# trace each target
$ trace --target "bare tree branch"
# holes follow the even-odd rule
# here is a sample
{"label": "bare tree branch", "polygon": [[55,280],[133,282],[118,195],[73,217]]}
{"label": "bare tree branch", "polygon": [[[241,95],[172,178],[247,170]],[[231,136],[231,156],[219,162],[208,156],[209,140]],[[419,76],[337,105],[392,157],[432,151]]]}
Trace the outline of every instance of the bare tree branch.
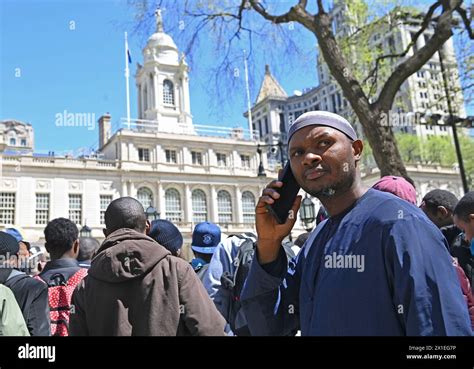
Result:
{"label": "bare tree branch", "polygon": [[253,9],[259,13],[263,18],[268,20],[276,24],[283,23],[287,23],[293,21],[298,21],[306,27],[313,21],[314,17],[306,11],[307,1],[305,0],[300,0],[298,4],[290,8],[290,9],[287,13],[280,15],[273,15],[269,14],[263,6],[256,0],[250,0]]}
{"label": "bare tree branch", "polygon": [[324,7],[322,1],[323,0],[317,0],[318,10],[318,14],[322,14],[325,13]]}
{"label": "bare tree branch", "polygon": [[250,0],[253,9],[257,11],[262,17],[276,24],[281,23],[285,23],[289,22],[293,20],[292,15],[294,7],[290,8],[290,9],[287,13],[280,15],[273,15],[269,14],[263,6],[258,1],[254,0]]}
{"label": "bare tree branch", "polygon": [[[468,18],[466,10],[459,5],[459,6],[456,7],[456,10],[460,15],[462,19],[469,36],[470,39],[474,39],[474,34],[471,26],[470,21]],[[472,13],[471,16],[472,18]]]}

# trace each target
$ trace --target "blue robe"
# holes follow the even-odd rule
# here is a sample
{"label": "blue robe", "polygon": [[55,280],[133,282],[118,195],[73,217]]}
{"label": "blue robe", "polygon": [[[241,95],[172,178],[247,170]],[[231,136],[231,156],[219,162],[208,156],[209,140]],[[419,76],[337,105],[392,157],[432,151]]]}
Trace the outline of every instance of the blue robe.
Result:
{"label": "blue robe", "polygon": [[302,335],[382,336],[423,335],[472,335],[467,307],[447,247],[447,242],[436,226],[415,206],[390,194],[371,189],[341,214],[330,218],[315,229],[296,259],[291,262],[288,270],[283,251],[275,262],[261,266],[255,258],[241,296],[251,335],[291,335],[300,329]]}

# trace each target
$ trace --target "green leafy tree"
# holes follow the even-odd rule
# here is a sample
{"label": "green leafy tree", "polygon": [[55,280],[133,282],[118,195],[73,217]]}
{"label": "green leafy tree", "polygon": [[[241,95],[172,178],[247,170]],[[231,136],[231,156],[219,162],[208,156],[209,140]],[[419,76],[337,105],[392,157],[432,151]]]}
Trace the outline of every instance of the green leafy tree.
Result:
{"label": "green leafy tree", "polygon": [[420,139],[417,135],[402,133],[397,133],[396,138],[398,147],[402,156],[403,161],[406,163],[417,163],[422,161],[422,144]]}
{"label": "green leafy tree", "polygon": [[423,142],[424,156],[429,163],[436,164],[444,166],[451,166],[456,162],[455,149],[450,137],[446,136],[432,136]]}

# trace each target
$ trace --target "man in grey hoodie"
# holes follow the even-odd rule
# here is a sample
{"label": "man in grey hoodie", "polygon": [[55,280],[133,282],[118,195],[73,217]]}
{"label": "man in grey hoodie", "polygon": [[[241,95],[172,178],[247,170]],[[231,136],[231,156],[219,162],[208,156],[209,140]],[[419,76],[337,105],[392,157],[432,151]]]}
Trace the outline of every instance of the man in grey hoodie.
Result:
{"label": "man in grey hoodie", "polygon": [[105,240],[92,261],[88,275],[81,283],[73,294],[72,303],[75,309],[70,319],[70,335],[85,336],[128,336],[223,335],[225,322],[215,307],[193,269],[185,260],[172,256],[170,252],[146,235],[146,230],[149,226],[142,206],[137,200],[130,197],[123,197],[112,201],[105,213]]}

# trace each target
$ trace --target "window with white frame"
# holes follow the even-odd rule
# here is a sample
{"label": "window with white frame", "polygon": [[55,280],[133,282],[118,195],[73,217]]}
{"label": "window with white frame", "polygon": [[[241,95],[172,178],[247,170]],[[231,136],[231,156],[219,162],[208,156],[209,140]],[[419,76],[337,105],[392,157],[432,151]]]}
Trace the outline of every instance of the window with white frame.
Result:
{"label": "window with white frame", "polygon": [[172,188],[166,190],[165,195],[166,217],[166,219],[172,222],[182,222],[182,216],[180,196],[179,192],[176,189]]}
{"label": "window with white frame", "polygon": [[153,194],[151,190],[146,187],[142,187],[138,189],[137,194],[137,199],[142,205],[145,211],[148,207],[152,205],[153,201]]}
{"label": "window with white frame", "polygon": [[148,162],[150,161],[150,152],[148,148],[138,148],[138,151],[139,161],[143,161]]}
{"label": "window with white frame", "polygon": [[218,166],[222,167],[226,167],[227,165],[227,158],[226,154],[220,153],[216,153],[217,161]]}
{"label": "window with white frame", "polygon": [[11,225],[15,223],[15,193],[2,192],[0,195],[0,224],[5,225]]}
{"label": "window with white frame", "polygon": [[202,157],[202,153],[200,152],[193,151],[191,152],[192,160],[192,164],[197,165],[202,165],[203,163]]}
{"label": "window with white frame", "polygon": [[248,155],[240,155],[241,160],[241,164],[242,168],[250,168],[250,156]]}
{"label": "window with white frame", "polygon": [[113,197],[112,195],[100,195],[100,224],[105,224],[105,212],[108,206],[112,201]]}
{"label": "window with white frame", "polygon": [[227,224],[232,222],[232,203],[231,196],[228,192],[224,190],[220,190],[218,193],[217,197],[218,213],[218,222],[221,224]]}
{"label": "window with white frame", "polygon": [[69,219],[76,224],[82,224],[82,195],[78,194],[69,194]]}
{"label": "window with white frame", "polygon": [[43,225],[48,223],[49,219],[50,196],[49,194],[41,193],[37,193],[36,196],[36,212],[35,216],[36,224],[39,225]]}
{"label": "window with white frame", "polygon": [[168,163],[172,163],[176,164],[177,162],[177,154],[175,150],[173,150],[167,149],[166,151],[165,149],[166,161]]}
{"label": "window with white frame", "polygon": [[242,194],[242,202],[243,222],[246,224],[254,224],[255,222],[255,198],[253,194],[249,191],[244,191]]}
{"label": "window with white frame", "polygon": [[192,192],[192,204],[193,218],[193,222],[197,223],[207,221],[207,205],[206,194],[201,189],[197,189]]}
{"label": "window with white frame", "polygon": [[169,80],[165,80],[163,83],[163,103],[166,105],[173,105],[175,104],[174,97],[174,87],[173,83]]}

